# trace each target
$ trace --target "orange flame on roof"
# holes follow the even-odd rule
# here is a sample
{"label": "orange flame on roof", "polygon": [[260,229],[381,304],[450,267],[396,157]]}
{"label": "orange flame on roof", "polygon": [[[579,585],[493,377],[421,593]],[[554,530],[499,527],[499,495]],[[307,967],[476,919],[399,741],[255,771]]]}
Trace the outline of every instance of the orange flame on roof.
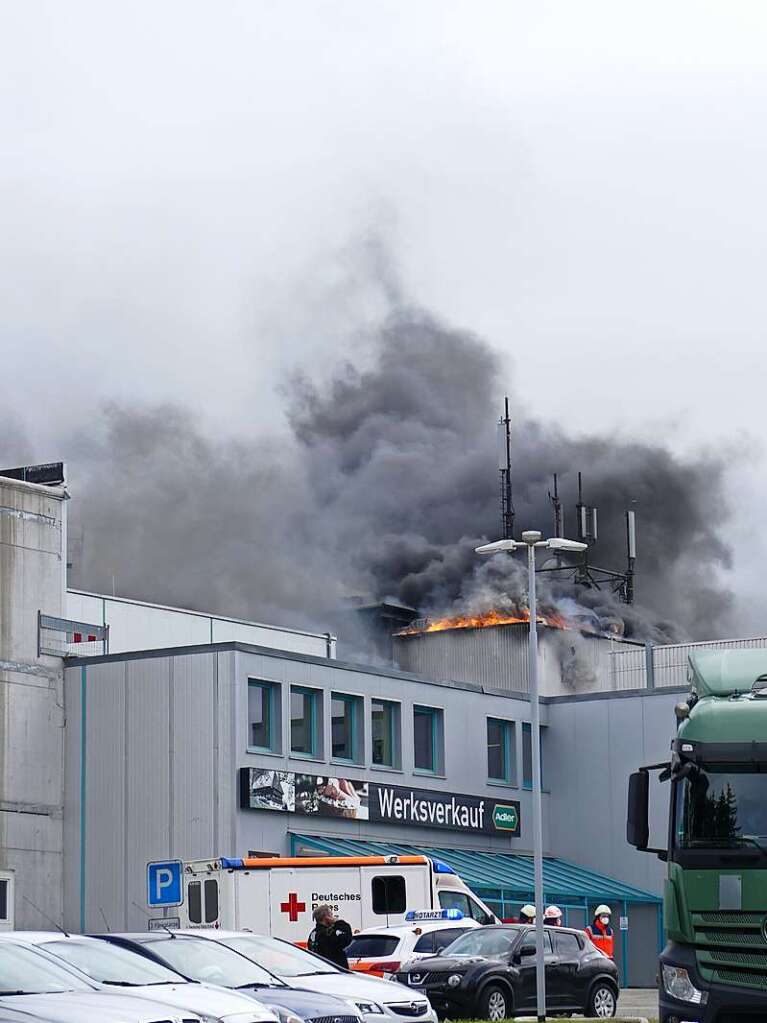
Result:
{"label": "orange flame on roof", "polygon": [[[460,629],[482,628],[506,625],[529,623],[530,617],[528,608],[518,608],[513,611],[492,610],[476,615],[467,614],[433,619],[429,618],[415,621],[411,626],[400,631],[397,635],[406,635]],[[536,615],[536,623],[559,629],[578,628],[560,613],[548,609],[543,613]]]}

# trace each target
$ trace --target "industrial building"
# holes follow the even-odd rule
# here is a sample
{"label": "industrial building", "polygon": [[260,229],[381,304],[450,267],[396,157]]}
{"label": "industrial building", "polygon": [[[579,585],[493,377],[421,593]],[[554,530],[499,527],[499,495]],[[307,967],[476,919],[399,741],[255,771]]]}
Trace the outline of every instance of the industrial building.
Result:
{"label": "industrial building", "polygon": [[[427,851],[452,864],[502,918],[513,915],[532,894],[530,807],[532,768],[525,625],[428,631],[398,612],[399,633],[392,640],[398,669],[339,660],[333,635],[267,626],[66,589],[66,491],[63,487],[0,479],[0,689],[3,731],[0,818],[0,927],[38,928],[49,917],[74,930],[146,928],[146,862],[242,855]],[[613,637],[542,627],[540,652],[543,686],[541,715],[546,899],[562,906],[571,925],[585,925],[596,903],[610,902],[621,929],[616,952],[625,983],[652,984],[661,929],[662,864],[625,844],[626,777],[634,767],[666,758],[689,646],[648,648]],[[656,827],[665,825],[665,809],[654,806]],[[766,645],[763,639],[712,645]]]}

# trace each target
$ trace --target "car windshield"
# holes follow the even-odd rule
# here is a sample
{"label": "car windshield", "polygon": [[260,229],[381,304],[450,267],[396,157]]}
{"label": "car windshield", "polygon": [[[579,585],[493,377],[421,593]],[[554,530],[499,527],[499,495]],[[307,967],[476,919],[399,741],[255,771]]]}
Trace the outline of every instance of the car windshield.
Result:
{"label": "car windshield", "polygon": [[384,935],[366,935],[362,934],[356,936],[345,950],[347,957],[356,958],[384,957],[393,955],[400,942],[399,937]]}
{"label": "car windshield", "polygon": [[91,991],[96,989],[48,956],[34,950],[4,940],[0,946],[0,997],[11,994],[56,993],[67,991]]}
{"label": "car windshield", "polygon": [[460,936],[445,949],[443,956],[471,956],[476,955],[489,957],[503,955],[511,951],[512,946],[517,942],[519,932],[511,929],[474,929]]}
{"label": "car windshield", "polygon": [[677,785],[676,824],[677,845],[681,848],[734,848],[749,846],[767,851],[767,771],[754,770],[754,765],[732,765],[704,765]]}
{"label": "car windshield", "polygon": [[76,939],[68,940],[64,938],[44,943],[43,948],[74,966],[99,983],[124,986],[181,983],[185,983],[184,979],[161,964],[156,963],[133,951],[96,939],[80,941]]}
{"label": "car windshield", "polygon": [[323,960],[286,942],[264,936],[247,934],[221,939],[229,947],[264,965],[268,969],[280,977],[294,977],[342,972]]}
{"label": "car windshield", "polygon": [[150,941],[144,942],[149,948],[163,959],[166,964],[183,975],[198,981],[216,984],[226,987],[235,988],[253,985],[264,986],[274,986],[280,982],[259,965],[214,940],[178,937],[174,939]]}

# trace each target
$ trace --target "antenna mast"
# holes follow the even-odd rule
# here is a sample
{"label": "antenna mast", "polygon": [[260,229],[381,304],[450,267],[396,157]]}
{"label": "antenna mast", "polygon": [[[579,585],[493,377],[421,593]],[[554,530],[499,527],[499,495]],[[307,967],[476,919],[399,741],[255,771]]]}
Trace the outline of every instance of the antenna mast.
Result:
{"label": "antenna mast", "polygon": [[[635,592],[636,532],[635,510],[626,511],[627,567],[623,572],[598,567],[590,563],[589,551],[598,541],[598,515],[597,508],[586,503],[583,498],[583,484],[582,473],[578,472],[578,498],[576,506],[576,527],[578,540],[587,544],[587,548],[574,563],[566,564],[559,555],[556,559],[556,564],[540,568],[538,572],[551,573],[567,573],[573,583],[592,589],[600,590],[610,588],[625,604],[633,604]],[[548,495],[554,508],[555,520],[555,535],[562,535],[562,510],[558,492],[558,482],[555,474],[553,492]]]}
{"label": "antenna mast", "polygon": [[501,517],[502,539],[512,539],[514,531],[514,511],[512,495],[511,470],[511,438],[509,404],[509,399],[506,395],[504,402],[504,417],[498,421],[498,462],[500,478]]}

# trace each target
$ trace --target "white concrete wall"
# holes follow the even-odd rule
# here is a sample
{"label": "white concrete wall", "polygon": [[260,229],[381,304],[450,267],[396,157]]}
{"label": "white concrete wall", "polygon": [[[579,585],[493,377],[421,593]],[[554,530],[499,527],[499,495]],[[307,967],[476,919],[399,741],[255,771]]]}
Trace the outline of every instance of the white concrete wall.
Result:
{"label": "white concrete wall", "polygon": [[64,489],[31,484],[0,477],[0,868],[14,870],[16,886],[15,911],[17,928],[49,927],[34,905],[56,921],[62,920],[62,894],[63,732],[64,724],[62,659],[38,655],[38,612],[57,617],[63,616],[66,568],[66,509]]}

